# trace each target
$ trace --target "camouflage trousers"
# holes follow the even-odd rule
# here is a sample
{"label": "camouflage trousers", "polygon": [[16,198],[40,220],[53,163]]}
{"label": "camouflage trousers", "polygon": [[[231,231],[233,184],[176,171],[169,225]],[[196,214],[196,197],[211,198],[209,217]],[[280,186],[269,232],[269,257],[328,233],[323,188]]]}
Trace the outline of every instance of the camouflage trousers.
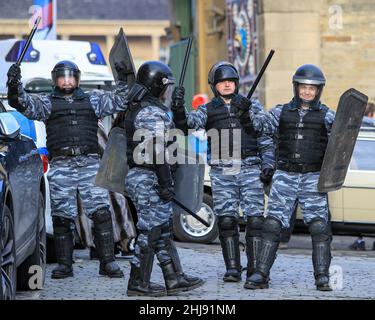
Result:
{"label": "camouflage trousers", "polygon": [[172,216],[172,205],[171,201],[166,203],[161,200],[154,187],[157,183],[157,179],[156,174],[152,171],[137,167],[136,167],[129,170],[125,180],[125,187],[128,194],[136,208],[138,219],[137,228],[141,230],[150,230],[155,227],[163,224],[169,221]]}
{"label": "camouflage trousers", "polygon": [[262,216],[264,213],[264,193],[263,184],[260,179],[260,173],[261,173],[259,165],[253,165],[255,166],[246,167],[242,166],[240,171],[238,174],[232,175],[223,174],[221,168],[212,166],[210,173],[213,198],[214,210],[215,215],[220,216],[228,216],[239,217],[239,207],[241,207],[245,218],[252,216]]}
{"label": "camouflage trousers", "polygon": [[317,188],[320,172],[300,173],[296,173],[277,170],[273,177],[272,186],[268,202],[267,211],[267,215],[278,219],[282,224],[283,228],[288,228],[290,219],[293,213],[297,200],[303,215],[304,222],[307,224],[314,219],[320,219],[328,223],[328,207],[327,194],[318,192]]}
{"label": "camouflage trousers", "polygon": [[93,213],[102,208],[109,208],[109,204],[108,191],[99,187],[94,184],[96,174],[99,167],[99,155],[82,155],[73,157],[55,157],[50,162],[50,168],[47,176],[49,182],[51,205],[51,210],[52,216],[58,216],[70,219],[75,219],[78,213],[77,202],[77,196],[79,196],[81,201],[83,210],[88,217],[92,218]]}
{"label": "camouflage trousers", "polygon": [[[149,170],[135,167],[129,170],[125,180],[125,187],[128,194],[136,208],[138,220],[137,228],[151,233],[153,228],[157,227],[169,222],[172,216],[172,202],[163,202],[158,195],[154,186],[157,184],[157,178],[155,173]],[[133,264],[139,266],[139,256],[141,247],[149,247],[148,237],[141,233],[140,233],[136,241],[134,257],[131,262]],[[157,253],[157,257],[160,263],[161,262],[168,260],[169,256],[164,254],[162,251]]]}

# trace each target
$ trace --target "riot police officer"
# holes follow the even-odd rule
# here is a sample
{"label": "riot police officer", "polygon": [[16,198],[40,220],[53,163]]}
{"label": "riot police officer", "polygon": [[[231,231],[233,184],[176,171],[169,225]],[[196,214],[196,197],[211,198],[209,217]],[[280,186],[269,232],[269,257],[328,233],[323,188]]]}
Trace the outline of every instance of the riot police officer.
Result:
{"label": "riot police officer", "polygon": [[[220,61],[212,66],[208,76],[208,82],[215,97],[208,104],[200,106],[197,111],[186,114],[184,106],[184,89],[179,87],[175,90],[172,101],[172,108],[176,125],[180,129],[186,133],[189,128],[206,130],[208,137],[208,144],[210,156],[209,163],[214,206],[214,212],[217,217],[220,241],[226,270],[223,280],[227,282],[236,282],[241,281],[241,268],[239,242],[239,206],[241,206],[246,220],[246,252],[248,261],[247,268],[247,279],[255,270],[257,250],[259,246],[264,210],[264,196],[263,183],[269,184],[274,171],[274,150],[272,138],[262,133],[264,124],[269,118],[257,100],[252,101],[239,94],[239,75],[236,69],[230,62]],[[209,138],[213,129],[217,134],[218,139]],[[228,133],[228,144],[222,137]]]}
{"label": "riot police officer", "polygon": [[[129,94],[129,107],[125,114],[124,123],[127,139],[127,160],[130,168],[125,180],[126,189],[137,210],[138,220],[137,226],[139,233],[136,241],[135,256],[131,263],[131,270],[127,292],[128,296],[152,296],[171,295],[196,288],[204,284],[200,278],[189,276],[183,273],[178,253],[173,241],[172,226],[171,220],[172,216],[173,179],[170,166],[167,160],[169,156],[166,146],[166,137],[169,131],[175,127],[168,113],[170,109],[163,103],[171,96],[174,80],[171,70],[167,65],[157,61],[147,61],[138,70],[135,84]],[[166,287],[150,282],[155,253],[161,267]]]}
{"label": "riot police officer", "polygon": [[280,240],[281,228],[287,228],[297,200],[301,208],[305,222],[308,226],[312,239],[312,257],[314,270],[315,282],[317,289],[327,291],[331,290],[329,283],[329,268],[331,260],[331,242],[332,238],[329,221],[327,198],[327,194],[318,192],[317,185],[329,135],[334,121],[335,113],[326,106],[320,100],[326,80],[321,70],[316,66],[307,64],[298,68],[293,77],[294,98],[288,104],[278,105],[270,111],[271,126],[268,131],[276,135],[278,152],[277,170],[274,175],[272,187],[268,203],[267,214],[263,227],[261,247],[256,272],[249,278],[248,289],[268,288],[269,274],[274,261]]}
{"label": "riot police officer", "polygon": [[77,193],[80,196],[85,213],[94,223],[94,241],[100,260],[99,274],[111,277],[123,277],[123,273],[115,261],[114,254],[113,228],[109,208],[108,192],[98,187],[93,182],[99,166],[99,150],[97,134],[98,128],[98,119],[117,112],[122,111],[126,108],[128,90],[126,84],[120,82],[119,86],[112,92],[104,92],[97,90],[86,94],[80,87],[80,71],[77,65],[70,61],[61,61],[55,65],[51,73],[53,85],[53,91],[49,94],[27,94],[21,85],[21,70],[16,64],[12,65],[8,72],[8,98],[9,104],[30,119],[44,121],[46,126],[50,168],[48,175],[51,201],[51,206],[56,254],[58,265],[52,272],[52,278],[64,278],[73,276],[73,239],[74,221],[77,214]]}

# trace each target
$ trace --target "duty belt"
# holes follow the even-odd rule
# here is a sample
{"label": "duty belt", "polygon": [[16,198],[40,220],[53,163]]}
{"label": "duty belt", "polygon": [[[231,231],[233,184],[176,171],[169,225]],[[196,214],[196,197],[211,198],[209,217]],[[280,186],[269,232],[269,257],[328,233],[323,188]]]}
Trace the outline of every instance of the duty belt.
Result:
{"label": "duty belt", "polygon": [[79,147],[65,147],[67,148],[62,148],[58,150],[56,150],[49,152],[49,155],[50,159],[54,157],[61,156],[75,156],[91,154],[99,154],[99,150],[97,148]]}
{"label": "duty belt", "polygon": [[277,165],[277,169],[283,170],[289,172],[305,173],[312,172],[316,172],[321,170],[321,168],[322,164],[304,164],[286,163],[278,163]]}

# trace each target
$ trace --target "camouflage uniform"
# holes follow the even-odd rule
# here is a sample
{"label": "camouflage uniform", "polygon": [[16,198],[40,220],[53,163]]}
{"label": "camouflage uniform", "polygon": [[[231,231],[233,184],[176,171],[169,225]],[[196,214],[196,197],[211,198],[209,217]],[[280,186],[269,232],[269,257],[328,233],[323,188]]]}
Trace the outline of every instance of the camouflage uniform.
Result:
{"label": "camouflage uniform", "polygon": [[[73,237],[74,221],[78,213],[77,198],[79,194],[85,214],[94,221],[94,241],[100,261],[99,274],[111,277],[123,277],[123,273],[115,262],[113,229],[109,207],[108,191],[95,186],[94,181],[99,165],[99,150],[97,134],[98,128],[98,119],[125,110],[127,106],[127,100],[128,90],[126,84],[120,83],[117,89],[111,92],[106,92],[97,90],[85,94],[79,87],[75,88],[71,96],[66,95],[57,88],[50,94],[35,95],[26,93],[19,83],[17,99],[9,99],[11,104],[30,119],[46,122],[47,138],[47,144],[50,160],[50,170],[48,174],[51,202],[51,208],[54,232],[54,240],[58,265],[52,272],[52,278],[65,278],[73,275]],[[65,63],[72,65],[71,61]],[[67,133],[64,135],[64,127]]]}
{"label": "camouflage uniform", "polygon": [[[157,184],[157,179],[156,175],[153,171],[140,167],[134,167],[129,170],[125,182],[126,189],[137,210],[138,219],[137,228],[141,230],[149,231],[154,228],[162,225],[168,222],[172,215],[172,206],[171,202],[165,202],[161,201],[155,187]],[[134,125],[136,129],[146,129],[151,134],[141,143],[144,145],[152,143],[152,139],[158,135],[163,134],[167,135],[169,130],[174,128],[174,125],[168,114],[168,110],[165,106],[164,110],[159,107],[150,105],[141,110],[136,117]]]}
{"label": "camouflage uniform", "polygon": [[[290,219],[294,209],[296,200],[300,205],[305,223],[309,224],[312,220],[321,219],[326,222],[328,221],[328,211],[327,194],[318,192],[317,188],[320,172],[310,172],[306,173],[288,172],[277,169],[273,177],[273,182],[267,206],[267,216],[273,217],[281,222],[283,228],[288,228]],[[283,105],[278,105],[269,112],[270,115],[271,125],[268,129],[270,133],[277,134]],[[334,111],[328,110],[325,117],[325,125],[329,135],[334,121],[335,115]],[[305,110],[299,109],[300,120],[310,111]],[[293,108],[293,103],[289,103],[290,108]],[[321,109],[324,105],[320,105]]]}
{"label": "camouflage uniform", "polygon": [[[265,219],[262,230],[262,239],[259,250],[259,257],[254,274],[246,281],[245,288],[250,289],[259,289],[268,288],[270,270],[274,262],[281,236],[282,228],[287,228],[297,201],[301,208],[304,220],[308,227],[311,234],[313,247],[312,257],[314,270],[315,282],[318,290],[329,291],[329,268],[331,260],[330,246],[332,238],[329,221],[327,194],[318,192],[317,188],[323,156],[328,142],[328,138],[335,118],[335,113],[319,102],[306,109],[299,107],[295,97],[291,102],[285,105],[278,105],[270,111],[270,126],[266,130],[277,137],[277,153],[278,157],[277,164],[278,168],[274,175]],[[293,133],[293,137],[288,136]]]}
{"label": "camouflage uniform", "polygon": [[[259,178],[262,169],[275,167],[273,139],[268,135],[262,134],[257,140],[259,151],[259,155],[255,156],[251,156],[244,159],[233,159],[228,161],[222,160],[209,160],[209,165],[211,166],[210,175],[213,193],[214,211],[217,216],[232,216],[239,219],[239,206],[241,206],[245,220],[250,216],[263,216],[264,208],[264,195],[263,184]],[[187,114],[187,123],[190,128],[198,130],[201,129],[206,129],[207,117],[207,110],[205,104],[198,108],[196,112],[191,112]],[[267,116],[258,100],[253,100],[250,112],[250,118],[255,129],[261,132],[263,131],[263,123],[269,121]],[[240,167],[240,171],[235,171]]]}
{"label": "camouflage uniform", "polygon": [[[166,65],[157,61],[147,61],[139,68],[136,81],[129,94],[130,98],[129,106],[123,118],[127,139],[127,160],[130,169],[125,179],[125,188],[137,210],[139,234],[136,241],[134,258],[131,262],[131,269],[127,292],[128,296],[148,296],[173,295],[179,292],[193,289],[200,286],[204,283],[200,278],[187,275],[183,272],[178,253],[173,240],[172,220],[173,178],[170,163],[170,156],[167,146],[170,130],[174,128],[174,124],[169,114],[169,109],[164,105],[163,100],[167,100],[175,79],[170,68]],[[150,281],[155,253],[164,277],[165,288]]]}
{"label": "camouflage uniform", "polygon": [[[77,215],[77,190],[78,190],[87,216],[91,218],[93,213],[100,209],[109,209],[108,191],[98,187],[93,183],[99,166],[99,155],[91,154],[93,155],[80,155],[75,157],[65,156],[61,156],[51,159],[48,177],[50,185],[51,207],[51,212],[52,216],[58,216],[74,220]],[[127,98],[127,86],[121,84],[117,89],[111,92],[105,92],[96,90],[89,93],[89,99],[91,104],[98,119],[122,111],[126,108]],[[54,95],[46,94],[38,95],[28,94],[20,87],[19,103],[25,109],[22,113],[29,119],[41,121],[46,121],[50,116],[52,107],[51,98]],[[79,89],[78,95],[83,95],[83,92]],[[67,102],[74,102],[71,97]]]}
{"label": "camouflage uniform", "polygon": [[[225,159],[219,150],[219,157],[213,156],[212,150],[219,147],[221,149],[226,148],[221,141],[213,141],[209,144],[211,151],[209,162],[211,169],[210,174],[214,207],[214,213],[218,218],[219,238],[221,243],[226,270],[224,282],[241,281],[241,264],[240,260],[238,223],[240,206],[243,212],[246,223],[246,251],[248,260],[247,269],[248,276],[253,272],[256,259],[255,255],[256,239],[260,240],[260,236],[264,210],[264,190],[260,176],[263,170],[268,169],[273,171],[275,165],[273,140],[269,135],[265,134],[263,128],[269,120],[260,103],[256,100],[251,101],[251,107],[249,108],[250,101],[244,98],[248,112],[239,117],[233,105],[225,105],[224,100],[217,96],[207,105],[200,106],[196,112],[191,112],[186,115],[186,123],[187,127],[198,130],[203,129],[208,132],[212,129],[217,130],[220,135],[228,129],[233,128],[233,122],[240,121],[242,127],[243,116],[253,126],[249,133],[245,128],[237,129],[241,134],[238,141],[233,135],[228,139],[229,147],[233,146],[232,158]],[[240,147],[239,155],[234,155],[234,147]],[[245,153],[252,149],[251,153]],[[243,145],[241,139],[245,141]]]}

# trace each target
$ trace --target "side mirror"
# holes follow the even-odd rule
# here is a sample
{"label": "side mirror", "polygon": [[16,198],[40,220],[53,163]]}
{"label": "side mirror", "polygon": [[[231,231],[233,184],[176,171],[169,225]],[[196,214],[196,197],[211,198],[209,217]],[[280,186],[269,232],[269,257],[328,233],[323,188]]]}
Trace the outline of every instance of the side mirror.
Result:
{"label": "side mirror", "polygon": [[5,112],[1,113],[0,114],[0,139],[13,139],[17,137],[20,133],[20,126],[16,119],[9,113]]}

